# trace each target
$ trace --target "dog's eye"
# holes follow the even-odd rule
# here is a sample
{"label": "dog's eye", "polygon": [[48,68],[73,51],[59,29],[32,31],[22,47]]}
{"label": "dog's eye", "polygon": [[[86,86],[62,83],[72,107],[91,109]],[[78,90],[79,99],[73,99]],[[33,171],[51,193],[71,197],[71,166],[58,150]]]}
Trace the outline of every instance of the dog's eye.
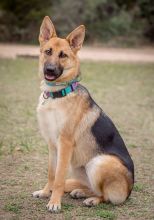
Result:
{"label": "dog's eye", "polygon": [[49,56],[53,55],[52,54],[52,49],[51,48],[46,50],[45,49],[45,54]]}
{"label": "dog's eye", "polygon": [[59,54],[59,58],[64,58],[68,57],[67,54],[65,54],[62,50]]}

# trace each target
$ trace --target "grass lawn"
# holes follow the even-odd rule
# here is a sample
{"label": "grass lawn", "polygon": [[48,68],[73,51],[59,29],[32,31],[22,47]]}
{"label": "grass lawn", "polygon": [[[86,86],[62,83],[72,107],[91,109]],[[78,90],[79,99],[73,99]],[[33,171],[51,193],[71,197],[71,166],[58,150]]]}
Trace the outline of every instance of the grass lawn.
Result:
{"label": "grass lawn", "polygon": [[122,205],[118,206],[114,206],[110,204],[102,204],[92,208],[87,208],[82,205],[82,200],[74,200],[67,194],[63,197],[62,212],[59,214],[51,214],[46,209],[47,200],[41,200],[32,198],[30,193],[43,187],[47,179],[47,163],[48,153],[46,144],[40,135],[37,123],[35,110],[37,105],[38,97],[40,93],[38,75],[38,61],[21,59],[13,60],[5,60],[0,60],[0,171],[1,175],[0,182],[0,220],[7,220],[44,220],[53,219],[64,220],[83,220],[114,219],[123,220],[132,219],[147,220],[154,219],[154,194],[154,174],[153,170],[154,164],[154,156],[153,152],[154,142],[154,64],[135,64],[86,62],[82,63],[81,68],[83,83],[89,90],[97,102],[112,119],[120,131],[127,145],[135,164],[135,186],[130,198]]}

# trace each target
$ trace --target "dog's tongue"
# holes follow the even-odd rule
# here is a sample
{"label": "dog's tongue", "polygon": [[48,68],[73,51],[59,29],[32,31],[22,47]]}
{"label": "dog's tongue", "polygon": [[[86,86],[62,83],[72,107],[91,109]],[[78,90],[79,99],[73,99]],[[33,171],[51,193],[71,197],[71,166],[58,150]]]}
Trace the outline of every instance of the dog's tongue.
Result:
{"label": "dog's tongue", "polygon": [[45,78],[48,80],[54,80],[55,78],[55,76],[47,75],[46,73]]}

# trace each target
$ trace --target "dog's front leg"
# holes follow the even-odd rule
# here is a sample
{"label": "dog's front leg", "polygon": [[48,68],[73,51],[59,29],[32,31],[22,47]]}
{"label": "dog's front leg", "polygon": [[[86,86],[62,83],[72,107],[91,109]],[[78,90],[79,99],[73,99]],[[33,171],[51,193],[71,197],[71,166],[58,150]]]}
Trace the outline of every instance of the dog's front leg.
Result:
{"label": "dog's front leg", "polygon": [[64,192],[65,183],[65,179],[70,162],[72,156],[73,148],[73,142],[68,139],[68,137],[61,137],[58,145],[57,164],[56,169],[55,178],[52,191],[52,195],[48,204],[47,207],[51,212],[56,212],[60,210],[61,208],[61,199]]}

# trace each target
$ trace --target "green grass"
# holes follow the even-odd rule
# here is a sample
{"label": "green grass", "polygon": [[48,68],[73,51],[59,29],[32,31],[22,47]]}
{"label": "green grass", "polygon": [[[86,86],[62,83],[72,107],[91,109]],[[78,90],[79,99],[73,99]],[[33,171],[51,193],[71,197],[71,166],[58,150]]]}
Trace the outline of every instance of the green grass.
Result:
{"label": "green grass", "polygon": [[136,183],[134,186],[134,191],[138,192],[142,192],[144,188],[144,186],[140,183]]}
{"label": "green grass", "polygon": [[115,219],[115,216],[113,212],[106,210],[97,210],[96,213],[97,216],[102,218],[111,220]]}
{"label": "green grass", "polygon": [[112,219],[129,219],[150,220],[154,219],[153,212],[153,198],[152,194],[154,190],[153,184],[154,176],[153,172],[154,162],[152,153],[154,144],[153,134],[154,128],[154,64],[138,63],[134,64],[116,63],[85,62],[81,64],[82,82],[88,89],[95,100],[112,119],[118,128],[126,143],[135,163],[135,185],[130,198],[123,204],[119,206],[114,206],[110,204],[101,204],[96,207],[88,208],[82,205],[82,200],[77,200],[71,199],[69,195],[64,196],[62,204],[62,213],[55,215],[49,213],[46,209],[47,200],[40,200],[32,198],[31,194],[34,190],[41,189],[46,182],[47,176],[47,164],[48,154],[47,147],[39,132],[36,116],[36,110],[38,99],[40,93],[38,75],[38,61],[21,59],[13,60],[6,60],[4,59],[0,61],[0,170],[1,176],[0,183],[1,187],[0,194],[0,207],[2,211],[0,214],[0,219],[37,219],[67,219],[87,220]]}
{"label": "green grass", "polygon": [[72,210],[74,206],[71,204],[62,204],[62,206],[63,210],[70,211]]}
{"label": "green grass", "polygon": [[21,206],[15,203],[10,203],[12,204],[6,204],[4,209],[7,211],[10,211],[16,213],[14,214],[19,214],[20,212]]}

